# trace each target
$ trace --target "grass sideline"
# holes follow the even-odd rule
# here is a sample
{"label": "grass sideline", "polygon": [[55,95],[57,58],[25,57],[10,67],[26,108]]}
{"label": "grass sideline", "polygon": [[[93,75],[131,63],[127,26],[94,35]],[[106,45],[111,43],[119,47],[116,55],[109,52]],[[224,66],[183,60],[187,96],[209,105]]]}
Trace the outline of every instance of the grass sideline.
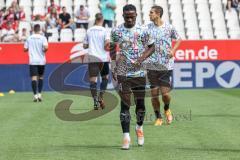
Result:
{"label": "grass sideline", "polygon": [[168,160],[236,160],[240,159],[240,111],[239,107],[240,101],[240,89],[232,89],[200,90],[176,90],[172,91],[172,101],[171,106],[175,119],[172,125],[164,125],[160,127],[153,126],[153,113],[149,97],[146,101],[147,113],[146,121],[144,126],[145,142],[144,147],[137,147],[136,142],[136,137],[134,131],[135,122],[134,115],[134,107],[131,108],[132,117],[131,126],[131,131],[132,145],[129,151],[120,151],[122,136],[119,120],[119,106],[111,112],[99,118],[83,122],[68,122],[58,119],[55,114],[54,109],[57,103],[61,100],[68,98],[74,100],[71,110],[76,113],[88,111],[92,105],[91,99],[83,97],[67,95],[51,92],[47,92],[43,94],[45,100],[41,103],[32,103],[32,95],[30,92],[18,93],[11,95],[7,94],[3,97],[0,97],[0,160],[93,160],[98,159],[121,160],[131,159],[132,160],[159,160],[163,159]]}

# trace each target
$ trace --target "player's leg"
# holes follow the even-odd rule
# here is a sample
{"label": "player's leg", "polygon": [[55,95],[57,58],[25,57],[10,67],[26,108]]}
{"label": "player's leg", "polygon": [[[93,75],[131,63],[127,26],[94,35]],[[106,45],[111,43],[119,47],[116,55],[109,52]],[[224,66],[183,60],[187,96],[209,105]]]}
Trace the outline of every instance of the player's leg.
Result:
{"label": "player's leg", "polygon": [[43,88],[43,84],[44,76],[45,66],[44,65],[40,65],[39,67],[38,65],[38,76],[39,74],[38,81],[38,99],[41,103],[42,99],[42,94],[41,93]]}
{"label": "player's leg", "polygon": [[159,77],[159,73],[157,71],[149,70],[148,73],[148,77],[151,87],[151,100],[152,104],[156,119],[154,125],[157,126],[161,126],[163,122],[160,110],[160,106],[159,93],[159,80],[158,82]]}
{"label": "player's leg", "polygon": [[136,107],[135,112],[137,120],[135,131],[136,133],[138,145],[141,146],[144,144],[144,139],[143,128],[143,124],[145,116],[145,104],[144,97],[145,87],[135,87],[133,93],[134,91],[134,96]]}
{"label": "player's leg", "polygon": [[101,78],[100,91],[98,99],[99,98],[100,107],[103,109],[105,108],[105,106],[103,98],[104,92],[106,91],[108,83],[109,68],[109,64],[108,62],[104,62],[102,65],[100,69],[102,70],[100,71],[102,79]]}
{"label": "player's leg", "polygon": [[166,118],[167,124],[170,124],[172,122],[173,118],[170,108],[170,103],[171,99],[170,92],[172,88],[171,79],[172,75],[172,71],[166,71],[162,72],[161,80],[161,84],[160,89],[162,95],[162,99],[164,103],[164,111]]}
{"label": "player's leg", "polygon": [[131,103],[131,92],[130,87],[127,80],[126,81],[126,77],[122,76],[118,76],[118,80],[119,90],[118,92],[121,100],[120,120],[123,134],[123,138],[122,149],[129,149],[130,145],[130,124],[131,116],[129,111]]}
{"label": "player's leg", "polygon": [[120,119],[123,134],[123,138],[122,149],[129,149],[130,145],[130,124],[131,116],[129,111],[130,107],[130,102],[126,102],[131,100],[130,99],[131,94],[123,94],[125,95],[121,95],[121,102]]}
{"label": "player's leg", "polygon": [[34,93],[33,101],[36,102],[38,101],[37,89],[37,85],[38,73],[37,66],[33,65],[30,65],[29,68],[31,79],[31,84],[33,95]]}
{"label": "player's leg", "polygon": [[90,87],[91,94],[94,102],[94,109],[96,110],[98,109],[98,105],[97,90],[97,77],[99,73],[99,71],[98,64],[96,63],[89,63],[88,66],[89,75]]}
{"label": "player's leg", "polygon": [[145,116],[145,91],[146,79],[142,77],[138,78],[134,78],[133,85],[131,86],[132,88],[133,93],[134,97],[135,105],[136,105],[135,112],[137,120],[135,131],[136,133],[138,145],[141,146],[144,144],[143,124]]}
{"label": "player's leg", "polygon": [[160,106],[159,93],[159,87],[155,86],[157,87],[151,86],[151,100],[152,104],[156,119],[154,125],[157,126],[161,126],[163,122],[162,117],[160,110]]}

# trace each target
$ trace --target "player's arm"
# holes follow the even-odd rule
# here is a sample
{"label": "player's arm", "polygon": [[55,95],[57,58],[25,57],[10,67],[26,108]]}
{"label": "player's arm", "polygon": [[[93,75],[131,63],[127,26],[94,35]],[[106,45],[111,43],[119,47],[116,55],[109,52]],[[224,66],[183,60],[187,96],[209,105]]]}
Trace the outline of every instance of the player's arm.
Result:
{"label": "player's arm", "polygon": [[47,45],[43,47],[43,51],[46,52],[47,52],[48,48],[48,45]]}
{"label": "player's arm", "polygon": [[88,35],[88,31],[84,39],[83,44],[83,48],[85,49],[89,48]]}
{"label": "player's arm", "polygon": [[110,37],[109,48],[110,46],[109,50],[110,48],[110,57],[112,61],[111,62],[111,66],[112,76],[115,81],[117,80],[116,63],[117,48],[119,39],[117,32],[114,28],[111,32]]}
{"label": "player's arm", "polygon": [[155,44],[153,43],[149,45],[148,46],[148,47],[143,53],[141,57],[139,57],[136,63],[140,64],[146,59],[154,53],[155,49]]}
{"label": "player's arm", "polygon": [[114,42],[110,42],[110,56],[112,60],[116,60],[117,50],[117,43]]}
{"label": "player's arm", "polygon": [[24,48],[24,52],[28,52],[28,48]]}
{"label": "player's arm", "polygon": [[118,32],[116,29],[114,29],[111,31],[110,40],[110,44],[109,42],[110,47],[109,45],[110,49],[110,56],[112,60],[116,60],[116,56],[117,52],[118,44],[119,39]]}
{"label": "player's arm", "polygon": [[43,44],[43,52],[45,52],[46,53],[48,49],[48,43],[46,37],[44,37]]}
{"label": "player's arm", "polygon": [[174,55],[179,46],[180,46],[182,39],[177,39],[175,44],[171,51],[170,56],[174,57]]}
{"label": "player's arm", "polygon": [[104,48],[106,51],[110,51],[110,40],[105,40],[104,44]]}
{"label": "player's arm", "polygon": [[24,52],[28,52],[28,40],[26,40],[26,42],[24,44]]}
{"label": "player's arm", "polygon": [[182,40],[181,38],[174,27],[172,25],[171,34],[171,38],[176,41],[176,42],[172,49],[171,49],[169,54],[170,58],[174,57],[174,55],[176,51],[180,45]]}

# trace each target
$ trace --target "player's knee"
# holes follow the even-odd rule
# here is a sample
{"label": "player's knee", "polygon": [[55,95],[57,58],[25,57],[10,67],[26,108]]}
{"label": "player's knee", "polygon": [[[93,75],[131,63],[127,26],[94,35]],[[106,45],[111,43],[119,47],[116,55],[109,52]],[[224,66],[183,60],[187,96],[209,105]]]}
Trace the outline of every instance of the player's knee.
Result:
{"label": "player's knee", "polygon": [[131,104],[131,100],[129,94],[123,94],[125,93],[121,94],[120,95],[121,99],[121,103],[123,103],[127,105],[128,106],[132,105]]}
{"label": "player's knee", "polygon": [[129,111],[130,107],[130,105],[124,101],[122,99],[121,102],[121,112]]}
{"label": "player's knee", "polygon": [[153,97],[152,95],[151,100],[153,102],[158,102],[159,101],[159,97],[157,96]]}
{"label": "player's knee", "polygon": [[136,105],[136,112],[145,112],[145,103],[144,99],[138,99]]}
{"label": "player's knee", "polygon": [[171,99],[170,94],[168,93],[164,93],[162,96],[163,101],[167,101]]}

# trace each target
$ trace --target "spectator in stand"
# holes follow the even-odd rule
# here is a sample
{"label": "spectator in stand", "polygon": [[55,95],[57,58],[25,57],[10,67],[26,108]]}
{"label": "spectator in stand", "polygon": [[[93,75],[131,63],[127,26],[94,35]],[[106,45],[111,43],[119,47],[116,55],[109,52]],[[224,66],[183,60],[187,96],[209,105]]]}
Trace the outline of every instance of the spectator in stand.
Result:
{"label": "spectator in stand", "polygon": [[31,23],[32,28],[34,28],[35,25],[38,24],[40,25],[40,30],[41,32],[45,32],[46,30],[46,21],[45,21],[41,19],[41,15],[36,15],[34,19]]}
{"label": "spectator in stand", "polygon": [[71,15],[68,13],[67,12],[66,7],[62,7],[62,12],[59,16],[59,22],[61,29],[68,28],[72,29],[73,31],[75,28],[75,26],[72,19],[71,20]]}
{"label": "spectator in stand", "polygon": [[231,12],[231,10],[232,8],[236,10],[239,16],[240,3],[239,0],[228,0],[227,2],[227,6],[226,7],[229,12]]}
{"label": "spectator in stand", "polygon": [[25,19],[25,13],[23,8],[22,5],[19,9],[19,10],[16,14],[18,20],[21,21]]}
{"label": "spectator in stand", "polygon": [[1,9],[0,12],[0,30],[2,27],[2,25],[4,21],[4,16],[6,8],[5,7]]}
{"label": "spectator in stand", "polygon": [[114,11],[116,8],[116,1],[114,0],[100,0],[99,8],[100,8],[102,15],[103,13],[104,21],[103,26],[105,27],[106,25],[110,28],[114,27],[113,26],[113,22],[115,18],[115,11]]}
{"label": "spectator in stand", "polygon": [[19,37],[19,41],[24,42],[25,42],[28,37],[27,31],[26,27],[25,29],[24,27],[20,33]]}
{"label": "spectator in stand", "polygon": [[79,10],[77,10],[76,17],[77,18],[76,25],[77,28],[85,28],[86,30],[88,29],[88,25],[89,21],[88,21],[90,17],[90,14],[87,8],[86,8],[82,5],[81,4]]}
{"label": "spectator in stand", "polygon": [[58,14],[56,8],[52,8],[50,13],[47,15],[46,19],[46,23],[47,29],[59,28],[58,27],[59,23],[59,19]]}
{"label": "spectator in stand", "polygon": [[48,8],[48,13],[50,13],[53,8],[55,8],[58,14],[59,12],[60,14],[60,6],[56,5],[54,1],[55,0],[51,0],[50,2],[50,6]]}
{"label": "spectator in stand", "polygon": [[12,22],[10,21],[9,20],[6,24],[6,27],[2,29],[1,40],[3,42],[15,42],[19,41],[18,35],[15,33],[15,31],[12,26]]}
{"label": "spectator in stand", "polygon": [[9,21],[16,21],[17,20],[17,16],[15,12],[14,13],[14,8],[13,7],[9,7],[4,17],[4,20]]}
{"label": "spectator in stand", "polygon": [[11,3],[11,6],[9,7],[12,7],[14,11],[14,13],[15,13],[19,12],[20,8],[17,1],[15,0]]}

